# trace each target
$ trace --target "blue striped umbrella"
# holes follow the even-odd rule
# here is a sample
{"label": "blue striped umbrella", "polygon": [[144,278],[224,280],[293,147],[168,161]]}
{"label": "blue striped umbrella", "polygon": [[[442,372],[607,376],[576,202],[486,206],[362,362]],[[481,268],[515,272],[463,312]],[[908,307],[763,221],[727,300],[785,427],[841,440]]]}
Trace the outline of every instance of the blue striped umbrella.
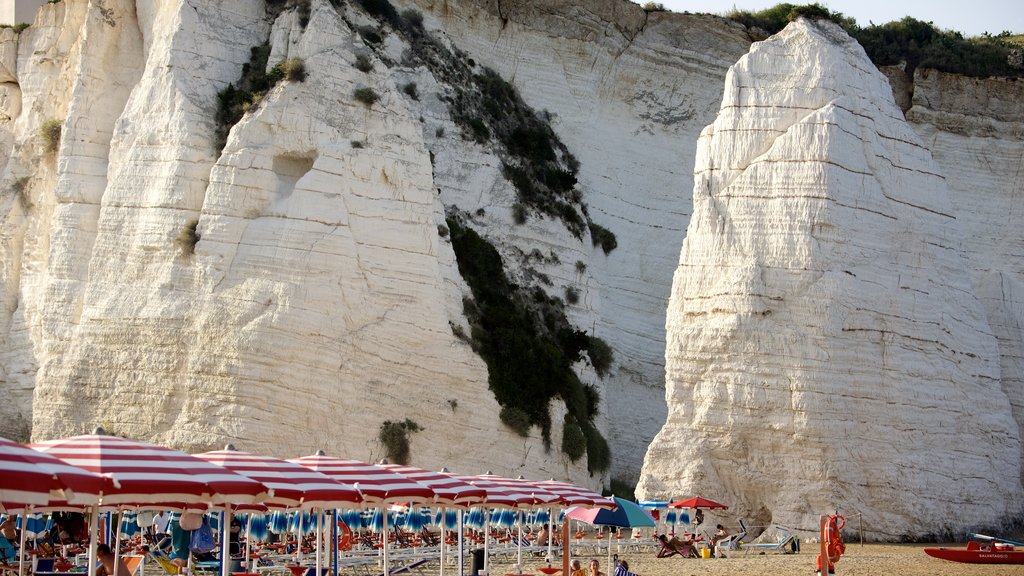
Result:
{"label": "blue striped umbrella", "polygon": [[404,525],[408,530],[419,532],[423,527],[423,514],[417,509],[411,509],[404,515],[406,516]]}
{"label": "blue striped umbrella", "polygon": [[485,517],[484,510],[478,507],[472,509],[468,517],[465,521],[465,524],[469,527],[478,530],[483,529]]}
{"label": "blue striped umbrella", "polygon": [[679,523],[685,524],[689,524],[690,522],[690,517],[688,513],[686,512],[680,512],[679,515]]}
{"label": "blue striped umbrella", "polygon": [[125,537],[129,538],[135,535],[139,530],[136,520],[137,514],[135,513],[125,512],[121,514],[120,521],[120,533]]}
{"label": "blue striped umbrella", "polygon": [[379,508],[373,512],[369,525],[366,527],[376,533],[383,532],[384,518]]}
{"label": "blue striped umbrella", "polygon": [[432,509],[425,506],[420,508],[420,514],[422,521],[422,525],[425,527],[432,525],[436,525],[433,519],[434,517]]}
{"label": "blue striped umbrella", "polygon": [[673,509],[669,510],[665,517],[665,522],[668,524],[675,524],[677,519],[677,512]]}
{"label": "blue striped umbrella", "polygon": [[458,512],[455,510],[445,510],[443,520],[442,518],[441,522],[443,526],[446,530],[455,530],[458,525]]}
{"label": "blue striped umbrella", "polygon": [[267,539],[268,531],[267,527],[268,523],[268,515],[256,513],[251,515],[251,523],[249,518],[243,521],[243,526],[248,526],[248,537],[255,540],[265,541]]}
{"label": "blue striped umbrella", "polygon": [[268,524],[268,529],[272,534],[281,535],[288,531],[288,518],[285,512],[280,511],[276,511],[271,514]]}
{"label": "blue striped umbrella", "polygon": [[516,513],[508,509],[503,509],[492,515],[492,525],[502,528],[510,528],[515,525],[516,519]]}
{"label": "blue striped umbrella", "polygon": [[[25,532],[27,538],[35,539],[39,533],[45,530],[46,522],[41,513],[33,513],[27,515],[27,519],[25,522]],[[16,525],[19,529],[22,528],[22,516],[16,516]]]}
{"label": "blue striped umbrella", "polygon": [[547,509],[540,509],[537,513],[534,519],[534,524],[541,524],[546,525],[550,519],[550,515]]}

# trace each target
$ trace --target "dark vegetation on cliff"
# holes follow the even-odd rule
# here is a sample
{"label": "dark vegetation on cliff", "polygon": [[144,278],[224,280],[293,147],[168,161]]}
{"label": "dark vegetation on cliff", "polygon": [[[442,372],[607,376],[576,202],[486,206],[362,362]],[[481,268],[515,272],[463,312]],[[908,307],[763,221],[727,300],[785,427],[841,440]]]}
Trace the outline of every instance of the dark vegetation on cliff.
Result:
{"label": "dark vegetation on cliff", "polygon": [[566,317],[562,300],[548,295],[539,287],[527,290],[511,282],[506,274],[502,259],[498,251],[476,232],[466,226],[461,216],[453,213],[447,218],[447,227],[461,274],[471,289],[474,298],[464,300],[464,311],[471,326],[470,343],[488,366],[489,385],[502,408],[501,419],[510,427],[524,436],[532,425],[539,425],[546,444],[550,445],[551,421],[549,411],[550,400],[559,396],[569,409],[564,420],[562,450],[574,461],[587,454],[589,471],[601,472],[610,465],[610,450],[606,441],[592,422],[599,410],[600,397],[594,386],[582,384],[571,365],[588,355],[594,365],[611,361],[610,350],[604,342],[572,327]]}
{"label": "dark vegetation on cliff", "polygon": [[[896,65],[905,62],[907,75],[912,75],[916,67],[928,68],[973,77],[988,77],[993,76],[1020,77],[1024,72],[1021,62],[1022,49],[1010,32],[966,38],[959,32],[938,29],[933,24],[908,17],[884,24],[861,27],[855,20],[816,4],[800,5],[783,3],[758,12],[735,10],[728,12],[727,17],[744,25],[753,32],[751,36],[755,39],[781,31],[789,22],[800,16],[835,21],[863,46],[868,56],[878,66]],[[765,34],[755,33],[759,29]]]}

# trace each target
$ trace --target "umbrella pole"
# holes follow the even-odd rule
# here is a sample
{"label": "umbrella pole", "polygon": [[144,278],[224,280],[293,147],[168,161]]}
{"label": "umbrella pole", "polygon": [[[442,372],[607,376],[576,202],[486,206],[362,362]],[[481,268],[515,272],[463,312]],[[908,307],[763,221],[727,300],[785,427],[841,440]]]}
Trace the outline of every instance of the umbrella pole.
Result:
{"label": "umbrella pole", "polygon": [[490,508],[485,508],[484,529],[484,561],[483,572],[489,575],[489,543],[490,521]]}
{"label": "umbrella pole", "polygon": [[121,525],[122,525],[124,514],[122,510],[117,513],[117,519],[115,531],[114,542],[115,542],[113,551],[114,555],[114,576],[117,576],[117,567],[119,566],[120,558]]}
{"label": "umbrella pole", "polygon": [[463,544],[464,534],[463,515],[463,511],[459,510],[457,514],[457,527],[458,533],[457,538],[458,552],[457,554],[459,567],[458,572],[459,576],[464,576],[464,549]]}
{"label": "umbrella pole", "polygon": [[550,565],[553,559],[553,526],[554,508],[549,508],[549,518],[547,536],[548,534],[548,544],[547,561]]}
{"label": "umbrella pole", "polygon": [[231,509],[230,505],[226,505],[224,510],[221,514],[221,576],[230,576],[230,535]]}
{"label": "umbrella pole", "polygon": [[26,538],[28,517],[31,512],[31,507],[29,507],[23,512],[22,517],[20,539],[20,543],[18,552],[19,554],[19,576],[25,573],[24,567],[26,555],[26,551],[25,549],[27,542],[27,536]]}
{"label": "umbrella pole", "polygon": [[444,576],[445,553],[446,541],[445,516],[446,512],[445,508],[441,506],[440,511],[441,524],[440,522],[440,555],[439,562],[440,560],[439,576]]}
{"label": "umbrella pole", "polygon": [[97,545],[98,531],[98,519],[99,513],[98,506],[93,506],[91,512],[90,518],[89,535],[88,566],[88,576],[95,576],[96,572]]}
{"label": "umbrella pole", "polygon": [[246,534],[245,563],[244,563],[246,571],[252,572],[251,549],[252,534],[251,532],[254,513],[249,513],[247,520]]}
{"label": "umbrella pole", "polygon": [[383,572],[384,576],[390,576],[388,557],[389,529],[388,514],[387,505],[382,506],[383,518],[383,556],[384,570]]}
{"label": "umbrella pole", "polygon": [[321,576],[322,557],[321,550],[322,538],[323,534],[322,519],[322,510],[317,509],[316,514],[317,514],[316,521],[316,537],[315,560],[315,576]]}
{"label": "umbrella pole", "polygon": [[523,566],[522,559],[522,534],[523,516],[523,512],[519,510],[518,517],[518,527],[517,550],[517,568],[516,572],[521,574]]}
{"label": "umbrella pole", "polygon": [[569,559],[571,552],[571,547],[569,543],[569,525],[570,519],[566,516],[563,521],[561,530],[562,532],[562,574],[565,575],[570,573],[569,568]]}
{"label": "umbrella pole", "polygon": [[338,509],[336,508],[332,510],[331,521],[331,563],[333,576],[338,576],[338,558],[339,554],[337,529],[338,531]]}

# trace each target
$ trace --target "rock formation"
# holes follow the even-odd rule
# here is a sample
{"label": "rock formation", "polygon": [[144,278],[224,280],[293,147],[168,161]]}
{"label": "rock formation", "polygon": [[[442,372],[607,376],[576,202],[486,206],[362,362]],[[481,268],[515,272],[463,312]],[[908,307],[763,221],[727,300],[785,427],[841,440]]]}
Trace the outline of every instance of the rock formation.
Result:
{"label": "rock formation", "polygon": [[638,492],[649,497],[698,493],[734,504],[735,513],[758,525],[777,523],[813,531],[820,513],[862,513],[871,537],[886,539],[953,533],[1020,515],[1022,499],[1019,431],[1001,381],[1000,334],[990,324],[982,301],[993,288],[976,288],[965,249],[971,242],[940,168],[895,104],[888,84],[856,43],[834,24],[800,19],[769,40],[758,43],[730,69],[718,118],[702,132],[695,167],[694,206],[676,271],[667,317],[666,390],[670,416],[647,453]]}

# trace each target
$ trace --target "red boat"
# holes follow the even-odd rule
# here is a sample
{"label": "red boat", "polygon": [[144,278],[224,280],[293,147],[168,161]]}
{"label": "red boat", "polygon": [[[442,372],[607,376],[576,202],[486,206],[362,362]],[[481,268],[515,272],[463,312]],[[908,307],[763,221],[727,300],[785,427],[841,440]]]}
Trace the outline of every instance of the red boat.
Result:
{"label": "red boat", "polygon": [[978,564],[1024,564],[1024,549],[1015,549],[1013,544],[998,541],[984,544],[972,541],[964,548],[925,548],[924,552],[930,556],[937,558],[956,562]]}

